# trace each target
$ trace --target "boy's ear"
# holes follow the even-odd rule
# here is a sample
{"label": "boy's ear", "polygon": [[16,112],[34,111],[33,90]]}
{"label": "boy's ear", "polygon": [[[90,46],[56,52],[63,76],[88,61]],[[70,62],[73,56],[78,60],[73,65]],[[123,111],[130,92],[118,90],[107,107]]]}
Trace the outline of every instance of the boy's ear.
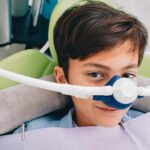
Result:
{"label": "boy's ear", "polygon": [[58,83],[68,83],[65,77],[65,75],[62,67],[57,66],[55,67],[54,68],[54,74],[55,78]]}

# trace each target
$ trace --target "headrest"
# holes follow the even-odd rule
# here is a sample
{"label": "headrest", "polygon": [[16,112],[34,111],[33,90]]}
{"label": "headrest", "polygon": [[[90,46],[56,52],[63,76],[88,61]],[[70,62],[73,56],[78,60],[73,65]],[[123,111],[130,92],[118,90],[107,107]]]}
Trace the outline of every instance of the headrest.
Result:
{"label": "headrest", "polygon": [[[86,4],[89,0],[60,0],[60,1],[55,7],[52,13],[49,26],[49,31],[48,36],[49,42],[50,52],[54,61],[55,61],[56,65],[58,64],[58,61],[56,52],[53,39],[54,39],[54,29],[57,21],[62,15],[66,10],[76,5],[82,5]],[[94,0],[96,1],[100,1],[110,5],[114,7],[116,6],[110,1],[112,0]]]}
{"label": "headrest", "polygon": [[[58,109],[60,109],[66,106],[67,101],[66,96],[63,95],[59,93],[47,90],[45,90],[26,85],[20,84],[21,85],[14,86],[0,91],[0,134],[2,134],[10,131],[14,129],[22,124],[27,121],[34,119],[50,112],[52,112]],[[41,79],[54,82],[56,82],[53,76],[54,75],[49,76]]]}

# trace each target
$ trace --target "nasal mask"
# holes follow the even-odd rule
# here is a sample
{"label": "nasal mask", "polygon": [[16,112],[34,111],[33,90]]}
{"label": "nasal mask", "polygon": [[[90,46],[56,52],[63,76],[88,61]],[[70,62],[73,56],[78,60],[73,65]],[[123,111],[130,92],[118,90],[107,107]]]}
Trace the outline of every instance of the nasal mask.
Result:
{"label": "nasal mask", "polygon": [[118,75],[115,76],[110,79],[105,86],[111,86],[112,88],[112,95],[108,96],[98,95],[94,95],[92,100],[101,101],[107,105],[108,106],[119,109],[124,109],[128,107],[132,104],[134,100],[138,98],[142,98],[144,96],[139,96],[137,93],[137,87],[135,83],[130,79],[126,78],[122,78]]}

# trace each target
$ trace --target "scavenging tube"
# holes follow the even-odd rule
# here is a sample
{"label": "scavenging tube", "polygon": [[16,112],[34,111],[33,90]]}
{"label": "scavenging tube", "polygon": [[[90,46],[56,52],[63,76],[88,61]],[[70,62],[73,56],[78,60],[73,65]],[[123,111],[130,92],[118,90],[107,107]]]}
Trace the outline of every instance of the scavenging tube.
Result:
{"label": "scavenging tube", "polygon": [[22,75],[9,71],[2,69],[0,69],[0,76],[1,76],[8,79],[25,84],[36,87],[41,88],[47,90],[49,90],[62,93],[63,94],[68,95],[75,96],[79,98],[88,98],[90,96],[97,95],[101,94],[106,96],[108,95],[112,95],[112,88],[111,86],[99,87],[89,87],[74,85],[66,84],[62,84],[46,81],[42,81],[44,80],[37,79],[30,77],[29,77]]}
{"label": "scavenging tube", "polygon": [[[119,109],[123,109],[133,102],[138,96],[150,96],[150,87],[148,88],[141,87],[137,87],[135,83],[131,80],[127,78],[118,78],[117,76],[115,76],[108,82],[112,81],[115,83],[111,84],[106,84],[106,86],[98,87],[90,87],[74,85],[66,84],[62,84],[51,82],[41,80],[11,72],[3,69],[0,69],[0,76],[18,82],[32,86],[44,89],[62,93],[63,94],[73,96],[84,99],[91,98],[92,98],[95,100],[103,101],[106,104],[112,107],[118,108]],[[109,104],[107,99],[111,94],[114,98],[115,102]],[[116,105],[117,102],[123,106]],[[105,97],[104,100],[102,99],[101,98],[101,97]],[[119,79],[115,80],[116,77]]]}

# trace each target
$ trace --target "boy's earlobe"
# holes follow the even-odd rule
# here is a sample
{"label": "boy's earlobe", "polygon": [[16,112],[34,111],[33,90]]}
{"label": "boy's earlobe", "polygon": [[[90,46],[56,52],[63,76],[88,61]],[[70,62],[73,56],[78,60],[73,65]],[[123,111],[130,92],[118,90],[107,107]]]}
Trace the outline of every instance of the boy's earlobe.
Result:
{"label": "boy's earlobe", "polygon": [[54,68],[54,76],[57,82],[60,83],[67,83],[64,72],[62,67],[57,66],[55,67]]}

